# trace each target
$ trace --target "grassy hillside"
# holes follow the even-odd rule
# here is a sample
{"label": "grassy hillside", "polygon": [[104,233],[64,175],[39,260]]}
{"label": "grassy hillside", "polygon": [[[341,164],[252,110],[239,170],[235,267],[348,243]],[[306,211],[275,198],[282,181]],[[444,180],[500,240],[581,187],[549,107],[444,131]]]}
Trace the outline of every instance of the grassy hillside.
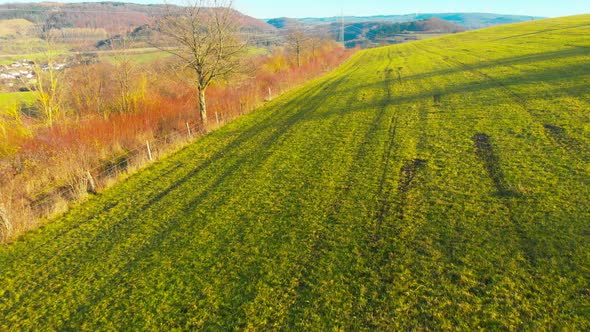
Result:
{"label": "grassy hillside", "polygon": [[289,93],[256,112],[230,124],[76,208],[62,218],[0,250],[0,329],[9,330],[159,330],[182,329],[388,330],[429,329],[589,330],[590,326],[590,70],[590,15],[507,26],[361,52],[337,71]]}
{"label": "grassy hillside", "polygon": [[4,37],[14,35],[21,34],[25,34],[29,31],[27,30],[33,27],[33,23],[24,19],[12,19],[8,20],[0,20],[0,37]]}
{"label": "grassy hillside", "polygon": [[[40,23],[51,17],[53,24],[59,28],[103,28],[111,34],[128,31],[130,27],[141,26],[150,22],[151,18],[166,14],[169,9],[166,5],[151,4],[147,5],[121,2],[105,2],[66,3],[54,2],[28,3],[8,3],[0,4],[0,20],[24,19],[31,22]],[[272,31],[274,28],[264,22],[235,11],[236,20],[239,20],[246,30],[259,33]]]}

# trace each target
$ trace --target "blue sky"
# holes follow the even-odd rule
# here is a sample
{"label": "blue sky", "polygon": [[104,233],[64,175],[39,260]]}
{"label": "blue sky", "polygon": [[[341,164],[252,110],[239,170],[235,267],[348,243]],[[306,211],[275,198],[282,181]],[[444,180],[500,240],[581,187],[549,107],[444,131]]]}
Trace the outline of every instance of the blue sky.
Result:
{"label": "blue sky", "polygon": [[[463,12],[484,12],[504,14],[513,14],[550,17],[562,16],[586,13],[590,13],[590,0],[488,0],[484,1],[472,0],[460,0],[456,1],[446,0],[358,0],[351,1],[346,0],[234,0],[234,7],[248,15],[260,18],[272,18],[285,16],[290,17],[316,17],[339,16],[341,11],[347,16],[357,16],[422,13]],[[164,0],[118,0],[139,3],[164,3]],[[36,0],[0,0],[0,3],[13,2],[30,2]],[[65,2],[80,2],[93,0],[55,0]],[[169,3],[182,3],[188,0],[168,0]]]}
{"label": "blue sky", "polygon": [[443,0],[357,0],[353,1],[319,0],[234,0],[235,7],[246,14],[259,18],[268,18],[284,16],[291,17],[310,17],[339,16],[341,11],[348,16],[358,16],[386,14],[430,13],[451,12],[483,12],[551,17],[590,13],[590,0],[488,0],[484,1],[472,0],[461,0],[457,1]]}

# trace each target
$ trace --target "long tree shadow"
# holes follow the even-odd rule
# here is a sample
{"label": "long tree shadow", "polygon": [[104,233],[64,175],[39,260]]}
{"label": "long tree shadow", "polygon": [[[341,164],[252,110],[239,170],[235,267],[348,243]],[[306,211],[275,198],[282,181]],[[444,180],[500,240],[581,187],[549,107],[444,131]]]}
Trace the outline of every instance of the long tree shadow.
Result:
{"label": "long tree shadow", "polygon": [[590,24],[579,24],[581,25],[569,26],[562,28],[544,29],[533,32],[515,35],[499,38],[492,40],[493,41],[499,41],[518,38],[524,37],[528,37],[547,33],[548,32],[562,31],[579,28],[586,27],[590,27]]}
{"label": "long tree shadow", "polygon": [[[292,107],[304,101],[308,101],[306,109],[302,112],[295,106],[293,112],[286,112],[276,117],[269,123],[260,123],[245,131],[241,135],[210,158],[181,177],[177,178],[170,185],[139,205],[135,207],[133,211],[124,218],[111,223],[106,227],[100,229],[88,243],[102,251],[108,251],[115,247],[126,236],[128,231],[133,231],[134,227],[133,220],[137,219],[147,209],[183,185],[196,174],[220,160],[227,157],[233,150],[239,150],[241,156],[213,182],[211,186],[204,187],[202,199],[206,197],[207,191],[223,182],[224,178],[230,176],[237,169],[237,165],[253,156],[268,155],[259,152],[265,150],[309,112],[313,112],[318,105],[322,103],[322,98],[308,98],[319,93],[316,89],[310,89],[309,93],[303,95],[299,98],[296,98],[289,103]],[[50,275],[57,275],[70,269],[66,264],[59,269],[49,272],[41,266],[40,274],[34,274],[37,279],[36,287],[30,288],[20,296],[20,302],[43,288],[46,282],[51,282]],[[276,130],[268,131],[272,134],[263,140],[261,144],[254,145],[254,151],[245,151],[239,148],[254,137],[260,135],[261,130],[267,130],[271,127]],[[69,256],[71,251],[63,251],[56,255],[51,245],[45,253],[45,260],[55,260],[60,256]],[[346,76],[335,78],[324,83],[334,89],[344,81]],[[79,229],[78,225],[73,225],[74,227],[62,232],[55,237],[48,240],[52,242],[59,241],[73,229]],[[91,257],[86,250],[71,247],[77,252],[76,256],[85,257]],[[112,201],[104,210],[108,213],[114,209]],[[173,223],[161,231],[165,233],[177,224]],[[44,250],[35,252],[37,256],[42,255]],[[201,199],[197,199],[189,204],[197,204]],[[5,313],[10,312],[15,306],[6,309]],[[86,220],[79,223],[89,223],[93,220]],[[112,216],[111,220],[115,220],[117,216]],[[42,274],[46,274],[44,283]],[[314,103],[308,103],[311,99]],[[14,261],[18,263],[18,257]]]}
{"label": "long tree shadow", "polygon": [[[238,132],[225,132],[221,133],[215,132],[210,135],[222,135],[226,137],[232,137],[229,142],[220,149],[214,154],[206,159],[187,174],[179,177],[179,173],[184,173],[186,165],[181,162],[171,168],[164,168],[168,165],[158,164],[152,165],[155,169],[152,175],[144,173],[140,175],[134,175],[126,181],[141,181],[143,177],[148,176],[150,182],[156,181],[160,183],[167,180],[171,181],[169,187],[158,193],[154,193],[156,196],[142,197],[145,201],[138,210],[153,203],[175,188],[186,179],[194,175],[218,160],[232,154],[237,151],[241,152],[240,147],[247,142],[276,125],[284,121],[288,123],[291,120],[300,116],[302,112],[297,105],[307,105],[303,110],[312,110],[315,105],[309,105],[308,102],[312,96],[319,94],[319,88],[309,88],[305,92],[289,101],[282,109],[291,111],[283,112],[275,112],[265,115],[261,120],[245,129]],[[85,218],[90,221],[100,214],[114,209],[119,203],[123,201],[123,196],[121,199],[113,201],[99,200],[94,201],[100,206],[94,212]],[[46,242],[53,242],[60,237],[66,235],[69,230],[74,230],[78,228],[80,224],[68,224],[58,230],[56,235],[49,237],[45,236]],[[344,77],[334,77],[318,84],[323,88],[327,87],[333,88],[343,82]],[[171,158],[180,159],[184,158],[190,146]],[[41,250],[43,246],[39,246],[32,248],[37,251]],[[203,139],[211,139],[209,136]]]}
{"label": "long tree shadow", "polygon": [[477,133],[472,138],[476,148],[476,153],[482,162],[489,176],[493,182],[498,194],[504,197],[517,196],[518,194],[511,189],[511,187],[507,181],[500,165],[500,160],[495,151],[492,145],[490,137],[486,134],[481,133]]}
{"label": "long tree shadow", "polygon": [[[565,80],[572,81],[580,77],[590,75],[590,66],[584,63],[580,63],[561,67],[498,78],[490,79],[482,77],[472,81],[442,86],[412,94],[405,94],[391,99],[392,104],[412,103],[424,99],[431,99],[437,95],[440,99],[446,95],[476,93],[481,93],[491,89],[499,88],[512,89],[513,86],[517,86],[531,84],[539,82],[548,83]],[[342,94],[353,93],[361,89],[377,88],[380,83],[372,83],[341,91]],[[383,101],[378,100],[372,102],[377,105]],[[567,92],[570,89],[559,89],[563,92]],[[523,95],[517,94],[521,100]],[[456,72],[464,72],[464,69]],[[507,96],[513,98],[513,94]],[[334,110],[338,113],[342,110]],[[532,93],[532,96],[539,96]],[[319,114],[320,117],[326,114]],[[563,75],[568,72],[567,76]]]}
{"label": "long tree shadow", "polygon": [[[522,64],[530,65],[539,62],[545,62],[549,61],[554,62],[558,60],[572,57],[585,56],[590,56],[590,48],[581,46],[571,46],[569,48],[546,52],[531,54],[527,54],[496,59],[485,61],[481,61],[466,64],[473,70],[482,70],[502,66],[512,66]],[[416,80],[439,76],[452,75],[464,71],[465,69],[461,67],[453,67],[406,76],[403,79],[412,80]],[[424,48],[419,48],[424,52],[432,54],[437,57],[441,56],[435,51]]]}
{"label": "long tree shadow", "polygon": [[[181,209],[182,213],[187,214],[194,210],[209,197],[212,190],[220,185],[235,174],[238,169],[244,172],[248,172],[258,168],[270,155],[263,152],[269,150],[273,144],[277,142],[279,137],[286,133],[288,129],[305,117],[308,112],[312,112],[318,107],[321,102],[322,98],[312,98],[313,103],[308,103],[308,110],[305,112],[298,112],[281,124],[282,127],[278,130],[273,130],[273,135],[263,143],[255,147],[254,151],[245,154],[238,159],[234,161],[230,167],[224,169],[224,172],[212,183],[207,185],[200,194],[184,203]],[[109,294],[114,292],[111,285],[125,277],[125,271],[130,271],[150,252],[157,250],[170,236],[174,232],[179,232],[181,221],[177,218],[160,231],[128,261],[124,268],[120,269],[121,273],[118,273],[110,277],[108,282],[94,294],[90,302],[97,303],[103,299],[109,297]],[[79,310],[86,312],[93,306],[89,306],[85,303],[80,305],[77,312],[72,313],[72,315],[80,316]],[[216,198],[215,202],[207,203],[214,206],[221,205],[229,193]],[[336,89],[337,84],[331,86]],[[244,165],[247,165],[247,169],[244,169]]]}

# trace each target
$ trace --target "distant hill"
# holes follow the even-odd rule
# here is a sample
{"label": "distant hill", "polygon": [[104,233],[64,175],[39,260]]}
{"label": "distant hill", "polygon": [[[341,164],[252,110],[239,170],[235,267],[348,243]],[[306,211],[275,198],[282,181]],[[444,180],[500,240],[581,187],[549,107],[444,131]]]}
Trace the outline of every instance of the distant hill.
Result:
{"label": "distant hill", "polygon": [[[437,18],[454,23],[469,29],[476,29],[503,24],[514,23],[539,19],[541,17],[514,15],[507,15],[488,13],[430,13],[426,14],[387,15],[373,16],[345,16],[344,21],[348,23],[373,22],[385,22],[396,23],[407,22],[432,18]],[[307,25],[312,25],[338,23],[341,21],[342,17],[326,17],[322,18],[301,18],[297,20]]]}
{"label": "distant hill", "polygon": [[[453,33],[462,32],[467,29],[453,23],[436,18],[429,18],[429,19],[400,23],[368,22],[349,24],[345,24],[345,40],[352,40],[361,37],[365,37],[372,40],[379,38],[387,37],[394,34],[417,32],[440,33]],[[340,28],[340,24],[331,23],[332,31],[337,32]]]}
{"label": "distant hill", "polygon": [[303,23],[296,19],[284,17],[280,18],[276,18],[268,20],[266,22],[271,25],[278,29],[285,29],[294,28],[303,25]]}
{"label": "distant hill", "polygon": [[[380,21],[349,23],[344,23],[344,40],[347,47],[369,47],[390,44],[395,44],[420,39],[423,35],[444,34],[448,34],[466,31],[467,29],[451,22],[436,18],[427,18],[429,19],[398,23],[392,23],[384,21]],[[330,37],[337,40],[341,38],[341,30],[342,26],[339,22],[329,24],[321,24],[310,26],[305,30],[310,34],[321,35]]]}
{"label": "distant hill", "polygon": [[0,20],[0,37],[15,35],[20,35],[25,34],[32,28],[34,24],[27,20],[23,19],[12,19],[8,20]]}
{"label": "distant hill", "polygon": [[[137,27],[149,23],[151,19],[165,13],[167,7],[163,5],[146,5],[118,2],[76,3],[63,3],[48,2],[44,3],[0,4],[0,20],[19,19],[24,19],[33,23],[40,23],[46,21],[50,16],[52,25],[58,28],[102,28],[111,33],[119,33],[133,30]],[[246,30],[259,33],[268,32],[276,29],[271,25],[265,22],[240,13],[236,11],[236,18],[241,21]]]}

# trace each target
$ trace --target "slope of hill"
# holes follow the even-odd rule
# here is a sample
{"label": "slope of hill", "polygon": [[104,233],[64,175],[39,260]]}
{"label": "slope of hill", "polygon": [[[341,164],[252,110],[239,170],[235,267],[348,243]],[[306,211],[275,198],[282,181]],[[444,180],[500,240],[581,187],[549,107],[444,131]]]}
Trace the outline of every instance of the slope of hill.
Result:
{"label": "slope of hill", "polygon": [[[496,25],[529,21],[536,19],[540,19],[540,17],[515,15],[507,15],[487,13],[431,13],[427,14],[388,15],[370,16],[348,16],[344,17],[345,22],[349,23],[372,22],[387,22],[394,23],[407,22],[432,18],[436,18],[451,22],[469,29],[477,29]],[[337,23],[341,21],[342,17],[329,17],[325,18],[302,18],[297,20],[309,25],[332,23]]]}
{"label": "slope of hill", "polygon": [[[25,19],[34,23],[39,23],[51,18],[51,24],[59,28],[104,28],[110,33],[119,33],[132,30],[149,22],[151,18],[164,14],[167,10],[165,5],[145,5],[121,2],[73,3],[46,2],[44,3],[12,4],[0,4],[0,20],[13,19]],[[236,19],[240,20],[247,29],[257,32],[266,32],[274,30],[272,26],[264,22],[240,13],[236,11]]]}
{"label": "slope of hill", "polygon": [[[371,46],[400,43],[404,41],[413,41],[418,39],[420,34],[444,34],[455,33],[464,31],[466,29],[450,22],[435,18],[401,23],[369,22],[344,24],[344,40],[347,47],[364,46]],[[320,34],[326,32],[338,41],[341,33],[341,24],[333,23],[327,26],[323,25],[308,30]]]}
{"label": "slope of hill", "polygon": [[27,34],[29,29],[33,27],[32,23],[24,19],[11,19],[9,20],[0,20],[0,38],[5,37],[13,36],[17,36]]}
{"label": "slope of hill", "polygon": [[290,18],[282,17],[283,18],[278,18],[266,20],[267,23],[273,26],[278,29],[291,29],[300,27],[302,24],[299,20]]}
{"label": "slope of hill", "polygon": [[264,330],[590,330],[590,131],[588,113],[590,106],[590,19],[589,15],[511,25],[361,52],[339,70],[271,102],[263,108],[228,125],[74,209],[64,217],[0,250],[0,329],[9,330],[231,330],[235,329]]}

